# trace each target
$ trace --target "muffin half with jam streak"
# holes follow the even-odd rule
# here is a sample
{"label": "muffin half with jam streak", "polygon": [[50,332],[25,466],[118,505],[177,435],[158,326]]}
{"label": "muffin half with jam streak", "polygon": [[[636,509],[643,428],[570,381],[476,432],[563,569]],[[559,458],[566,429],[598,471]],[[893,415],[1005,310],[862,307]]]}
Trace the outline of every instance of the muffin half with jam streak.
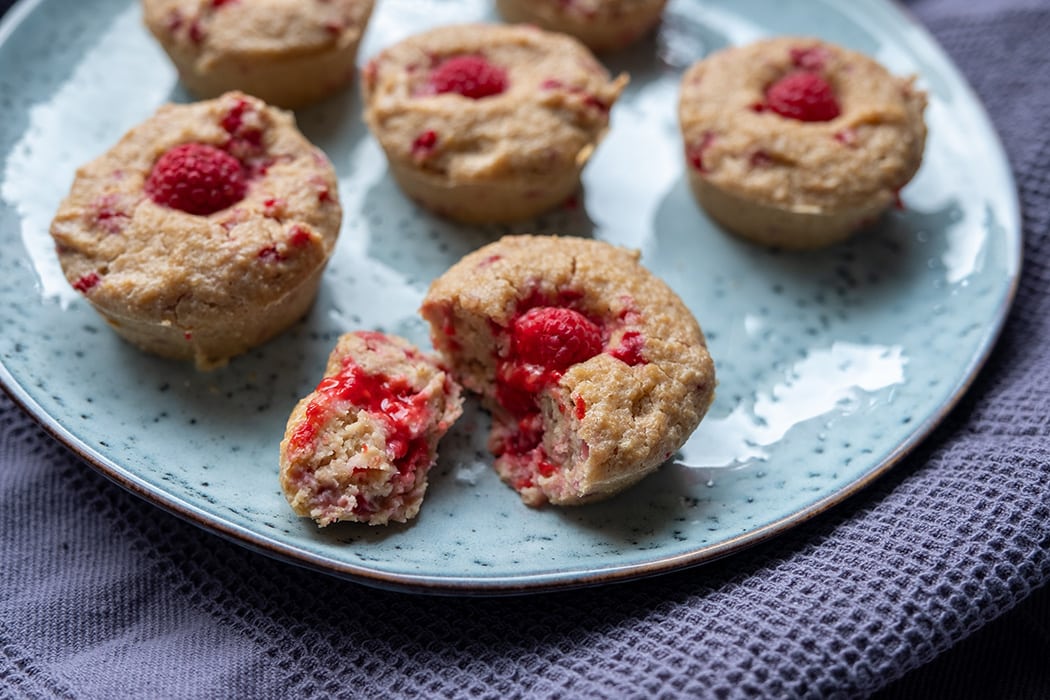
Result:
{"label": "muffin half with jam streak", "polygon": [[528,505],[585,503],[609,497],[642,479],[675,453],[700,423],[714,397],[715,372],[701,329],[687,307],[669,287],[639,264],[638,253],[599,241],[541,236],[509,236],[471,253],[434,281],[421,306],[435,345],[462,385],[479,395],[494,419],[489,445],[496,458],[495,469]]}
{"label": "muffin half with jam streak", "polygon": [[368,331],[343,334],[330,356],[323,378],[313,392],[301,400],[291,413],[280,449],[280,482],[288,501],[298,515],[312,518],[321,528],[337,521],[362,522],[374,525],[407,521],[417,515],[427,487],[427,475],[436,459],[437,443],[461,413],[460,386],[432,359],[401,338]]}

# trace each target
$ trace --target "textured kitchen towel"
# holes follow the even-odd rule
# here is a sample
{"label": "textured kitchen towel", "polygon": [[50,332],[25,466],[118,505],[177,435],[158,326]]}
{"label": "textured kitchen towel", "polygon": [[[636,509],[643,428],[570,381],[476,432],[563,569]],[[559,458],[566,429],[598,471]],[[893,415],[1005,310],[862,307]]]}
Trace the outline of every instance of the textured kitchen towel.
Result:
{"label": "textured kitchen towel", "polygon": [[915,452],[860,495],[782,536],[720,562],[648,580],[608,587],[518,598],[476,599],[436,598],[379,591],[267,559],[184,523],[112,485],[51,438],[5,397],[0,397],[0,697],[471,697],[862,697],[936,657],[1017,604],[1050,579],[1050,376],[1050,118],[1050,5],[1044,0],[917,0],[907,5],[944,45],[985,101],[1016,170],[1023,205],[1026,260],[1015,307],[993,356],[963,401]]}

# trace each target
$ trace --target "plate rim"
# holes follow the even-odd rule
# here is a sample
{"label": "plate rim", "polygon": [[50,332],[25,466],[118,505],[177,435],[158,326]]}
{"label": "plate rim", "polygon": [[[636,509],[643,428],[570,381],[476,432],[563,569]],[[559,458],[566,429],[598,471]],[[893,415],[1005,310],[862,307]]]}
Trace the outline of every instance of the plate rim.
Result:
{"label": "plate rim", "polygon": [[[586,569],[488,577],[402,573],[392,572],[339,560],[300,548],[241,526],[196,507],[150,484],[74,435],[72,431],[47,412],[14,375],[0,355],[0,386],[16,405],[52,437],[104,477],[141,499],[212,534],[256,552],[291,564],[380,589],[418,594],[456,596],[511,596],[583,588],[642,579],[707,564],[768,541],[815,518],[869,487],[915,450],[951,413],[975,382],[991,356],[1006,325],[1017,294],[1024,263],[1024,237],[1021,201],[1014,173],[1000,135],[972,85],[928,29],[898,0],[870,0],[868,6],[890,11],[916,34],[927,57],[931,56],[959,83],[974,111],[973,116],[987,135],[1006,180],[1001,185],[1009,191],[1010,221],[1001,224],[1012,235],[1007,257],[1008,283],[981,338],[943,402],[881,460],[863,474],[808,505],[751,530],[716,543],[654,560]],[[7,42],[32,11],[46,0],[17,0],[0,20],[0,46]],[[913,39],[903,45],[914,49]]]}

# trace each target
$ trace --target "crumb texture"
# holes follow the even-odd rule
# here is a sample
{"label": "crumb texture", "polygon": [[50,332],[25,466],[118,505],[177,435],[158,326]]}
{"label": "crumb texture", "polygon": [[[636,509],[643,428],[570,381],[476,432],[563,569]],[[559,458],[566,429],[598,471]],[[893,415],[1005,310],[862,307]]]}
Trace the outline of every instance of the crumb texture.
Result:
{"label": "crumb texture", "polygon": [[434,344],[465,387],[478,394],[494,418],[490,444],[500,476],[530,505],[583,503],[607,497],[640,480],[673,455],[698,425],[714,397],[715,373],[702,332],[691,312],[671,289],[638,263],[638,253],[593,240],[543,236],[509,236],[469,254],[432,284],[421,309],[431,327]]}
{"label": "crumb texture", "polygon": [[314,392],[302,399],[291,413],[280,449],[280,482],[288,501],[298,515],[312,518],[321,528],[337,521],[363,522],[373,525],[408,521],[417,515],[427,486],[427,474],[437,458],[437,443],[461,413],[460,387],[436,362],[403,339],[374,332],[359,331],[342,336],[330,356],[324,377]]}

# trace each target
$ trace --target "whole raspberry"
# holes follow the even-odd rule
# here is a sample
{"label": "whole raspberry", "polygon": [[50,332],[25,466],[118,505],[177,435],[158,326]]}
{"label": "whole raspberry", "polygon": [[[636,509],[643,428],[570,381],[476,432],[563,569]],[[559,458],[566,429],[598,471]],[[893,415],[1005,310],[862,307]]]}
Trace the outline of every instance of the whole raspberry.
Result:
{"label": "whole raspberry", "polygon": [[506,71],[502,68],[488,62],[484,57],[477,55],[464,55],[443,60],[430,74],[428,80],[429,87],[436,94],[454,92],[469,98],[478,99],[502,93],[507,87],[508,81]]}
{"label": "whole raspberry", "polygon": [[841,109],[833,89],[825,79],[813,72],[802,70],[790,73],[771,85],[766,92],[766,101],[769,109],[785,117],[807,122],[830,121],[841,114]]}
{"label": "whole raspberry", "polygon": [[155,164],[145,184],[145,192],[157,204],[197,215],[208,215],[226,208],[241,200],[246,192],[245,176],[241,162],[229,154],[215,147],[196,143],[189,143],[174,147],[162,155]]}
{"label": "whole raspberry", "polygon": [[526,363],[540,366],[549,371],[561,371],[576,363],[582,362],[600,353],[603,345],[602,331],[599,326],[578,312],[571,309],[559,307],[536,307],[528,311],[513,322],[511,330],[512,350],[516,356]]}

